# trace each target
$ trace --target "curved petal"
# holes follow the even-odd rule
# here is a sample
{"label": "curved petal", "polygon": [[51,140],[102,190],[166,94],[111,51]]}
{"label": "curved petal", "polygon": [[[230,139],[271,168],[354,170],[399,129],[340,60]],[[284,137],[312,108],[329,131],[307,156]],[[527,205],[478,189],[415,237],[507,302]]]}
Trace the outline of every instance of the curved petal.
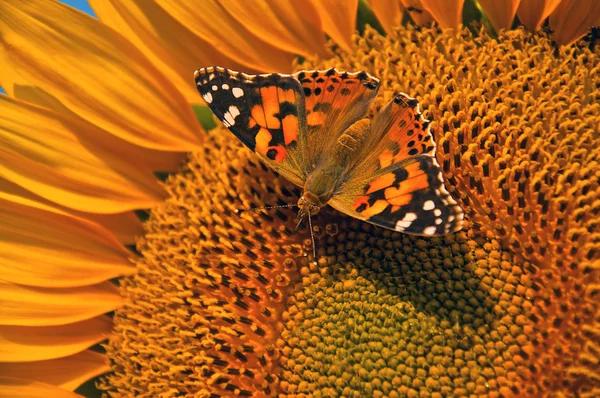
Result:
{"label": "curved petal", "polygon": [[107,315],[71,324],[56,326],[34,327],[12,326],[0,326],[0,362],[27,362],[47,360],[64,357],[78,353],[106,339],[112,329],[112,321]]}
{"label": "curved petal", "polygon": [[426,10],[428,10],[442,28],[456,28],[461,25],[464,0],[420,0]]}
{"label": "curved petal", "polygon": [[201,7],[192,2],[188,2],[169,0],[155,0],[159,5],[198,37],[212,43],[226,56],[243,65],[263,71],[277,71],[286,72],[291,71],[292,67],[293,54],[279,49],[260,39],[236,20],[232,18],[221,3],[214,1],[204,2]]}
{"label": "curved petal", "polygon": [[84,286],[104,281],[121,275],[134,273],[135,269],[129,260],[133,255],[117,241],[115,237],[103,228],[93,223],[28,200],[0,192],[0,252],[2,256],[0,262],[0,279],[29,286],[54,287],[67,287]]}
{"label": "curved petal", "polygon": [[[106,145],[113,151],[119,154],[121,159],[125,159],[137,168],[149,169],[155,171],[175,171],[186,157],[185,152],[160,151],[147,148],[132,144],[107,132],[92,124],[92,127],[80,130],[80,133],[86,135],[89,140],[98,140]],[[46,108],[50,109],[60,114],[64,114],[71,118],[77,119],[83,123],[90,123],[73,112],[63,104],[56,98],[43,89],[25,84],[15,84],[11,94],[14,98]]]}
{"label": "curved petal", "polygon": [[404,7],[401,0],[368,0],[371,7],[384,29],[389,32],[400,25],[403,17]]}
{"label": "curved petal", "polygon": [[69,213],[76,216],[93,222],[105,228],[112,233],[118,241],[125,245],[135,245],[137,238],[142,236],[144,232],[143,225],[139,218],[132,212],[112,214],[98,214],[86,213],[73,210],[68,210]]}
{"label": "curved petal", "polygon": [[325,42],[325,37],[317,9],[309,2],[298,3],[276,0],[270,0],[255,2],[249,2],[245,0],[221,0],[220,2],[225,8],[227,12],[243,26],[270,44],[282,50],[306,56],[317,54],[326,55]]}
{"label": "curved petal", "polygon": [[342,2],[338,0],[311,0],[320,16],[322,21],[324,31],[343,49],[347,51],[351,51],[352,43],[352,36],[356,29],[356,22],[358,7],[358,0],[346,0]]}
{"label": "curved petal", "polygon": [[93,222],[110,231],[121,243],[126,245],[135,243],[137,237],[142,236],[143,232],[143,227],[141,221],[133,212],[113,214],[97,214],[80,212],[75,210],[58,205],[34,194],[27,190],[5,179],[0,178],[0,198],[19,203],[29,204],[36,203],[42,205],[42,208],[53,208],[59,213],[67,213],[79,218]]}
{"label": "curved petal", "polygon": [[13,85],[21,82],[4,79],[13,75],[8,69],[16,70],[22,79],[51,93],[68,108],[99,127],[137,145],[164,150],[190,150],[201,141],[199,133],[201,129],[191,109],[181,94],[135,47],[121,36],[95,19],[60,3],[51,1],[35,2],[24,2],[16,0],[5,0],[0,3],[0,64],[0,73],[9,92],[13,92]]}
{"label": "curved petal", "polygon": [[521,0],[517,12],[518,17],[520,21],[529,31],[534,32],[541,26],[543,22],[555,9],[562,0]]}
{"label": "curved petal", "polygon": [[600,21],[600,1],[594,0],[562,0],[550,16],[550,26],[554,31],[553,37],[559,45],[569,45],[585,35],[589,30],[590,27]]}
{"label": "curved petal", "polygon": [[404,6],[413,20],[417,25],[422,25],[430,23],[434,21],[433,17],[424,7],[421,0],[401,0]]}
{"label": "curved petal", "polygon": [[241,65],[220,53],[211,43],[197,36],[191,32],[162,8],[153,0],[131,0],[126,2],[119,0],[89,0],[90,4],[101,21],[123,35],[141,51],[178,89],[185,97],[189,103],[197,103],[201,101],[192,77],[193,71],[202,66],[211,65],[220,65],[239,70]]}
{"label": "curved petal", "polygon": [[29,380],[33,380],[69,390],[74,390],[86,381],[107,372],[110,368],[108,361],[105,355],[88,350],[68,357],[44,361],[21,363],[0,363],[0,373],[3,377]]}
{"label": "curved petal", "polygon": [[75,393],[48,384],[35,381],[4,377],[0,377],[0,398],[46,398],[50,396],[54,398],[81,398],[81,396]]}
{"label": "curved petal", "polygon": [[499,31],[502,29],[510,29],[517,11],[517,9],[521,0],[507,0],[500,2],[493,0],[478,0],[478,2],[486,14],[495,30]]}
{"label": "curved petal", "polygon": [[56,289],[29,287],[6,282],[0,280],[0,297],[2,297],[2,305],[0,309],[0,325],[27,326],[45,326],[62,325],[77,322],[95,317],[118,308],[122,305],[122,299],[116,286],[108,281],[97,285],[81,287]]}
{"label": "curved petal", "polygon": [[166,194],[149,170],[140,170],[110,147],[110,140],[106,141],[102,139],[105,133],[89,123],[63,115],[23,102],[14,100],[6,96],[0,96],[0,112],[3,116],[0,120],[0,175],[26,188],[39,195],[62,205],[82,211],[105,213],[115,213],[140,208],[149,208],[160,202]]}

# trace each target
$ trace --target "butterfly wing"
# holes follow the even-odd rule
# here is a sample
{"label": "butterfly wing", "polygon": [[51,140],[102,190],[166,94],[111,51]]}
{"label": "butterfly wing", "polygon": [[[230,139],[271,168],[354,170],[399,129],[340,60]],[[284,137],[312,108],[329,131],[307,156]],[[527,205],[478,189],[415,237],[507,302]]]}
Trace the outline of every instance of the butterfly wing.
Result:
{"label": "butterfly wing", "polygon": [[446,190],[440,168],[435,158],[435,143],[429,129],[429,121],[422,118],[417,101],[403,94],[399,94],[384,108],[374,118],[361,151],[357,152],[358,162],[329,203],[341,212],[374,224],[406,233],[421,235],[440,235],[461,230],[464,216],[461,208]]}
{"label": "butterfly wing", "polygon": [[379,80],[363,72],[348,73],[332,69],[320,71],[302,71],[291,75],[279,74],[249,75],[232,71],[219,67],[200,68],[194,73],[198,90],[212,111],[243,143],[256,153],[268,165],[289,180],[301,186],[306,179],[348,126],[364,116],[379,87]]}
{"label": "butterfly wing", "polygon": [[196,84],[199,92],[213,113],[248,147],[252,150],[269,166],[289,180],[301,187],[306,177],[305,161],[306,143],[306,116],[303,90],[299,81],[291,75],[277,74],[249,75],[232,71],[219,67],[200,68],[195,73]]}
{"label": "butterfly wing", "polygon": [[305,104],[307,124],[307,148],[311,154],[312,164],[308,165],[311,172],[322,160],[330,154],[333,146],[348,127],[358,120],[364,117],[369,106],[376,95],[379,88],[379,80],[363,71],[351,73],[339,71],[333,68],[328,70],[316,71],[301,71],[294,74],[301,84],[305,99]]}

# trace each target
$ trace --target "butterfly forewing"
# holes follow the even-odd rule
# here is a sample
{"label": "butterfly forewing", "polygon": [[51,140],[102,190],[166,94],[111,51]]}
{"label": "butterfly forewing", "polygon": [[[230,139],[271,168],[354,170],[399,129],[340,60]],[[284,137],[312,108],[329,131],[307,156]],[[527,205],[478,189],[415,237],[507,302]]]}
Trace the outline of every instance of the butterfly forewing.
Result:
{"label": "butterfly forewing", "polygon": [[305,157],[306,149],[306,120],[303,90],[299,82],[294,76],[278,74],[250,75],[231,71],[220,67],[210,67],[197,70],[195,76],[197,87],[204,100],[216,116],[248,147],[259,155],[264,162],[291,181],[301,186],[306,177]]}
{"label": "butterfly forewing", "polygon": [[429,122],[422,117],[417,101],[403,94],[399,94],[375,117],[362,149],[357,155],[359,159],[357,164],[330,203],[335,208],[351,216],[388,228],[407,233],[422,235],[440,235],[456,231],[462,228],[463,214],[461,209],[445,188],[441,170],[435,158],[435,144],[429,129]]}

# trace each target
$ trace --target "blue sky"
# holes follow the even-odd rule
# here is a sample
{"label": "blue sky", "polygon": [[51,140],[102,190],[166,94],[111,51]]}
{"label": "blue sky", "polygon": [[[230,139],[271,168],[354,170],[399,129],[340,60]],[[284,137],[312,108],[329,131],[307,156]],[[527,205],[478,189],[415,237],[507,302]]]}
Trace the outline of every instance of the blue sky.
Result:
{"label": "blue sky", "polygon": [[60,0],[61,2],[85,12],[91,15],[95,16],[94,12],[93,11],[86,0]]}
{"label": "blue sky", "polygon": [[[94,12],[93,11],[86,0],[59,0],[62,2],[70,6],[78,9],[91,15],[95,16]],[[5,93],[4,91],[0,86],[0,93]],[[0,80],[1,82],[1,78],[0,76]]]}

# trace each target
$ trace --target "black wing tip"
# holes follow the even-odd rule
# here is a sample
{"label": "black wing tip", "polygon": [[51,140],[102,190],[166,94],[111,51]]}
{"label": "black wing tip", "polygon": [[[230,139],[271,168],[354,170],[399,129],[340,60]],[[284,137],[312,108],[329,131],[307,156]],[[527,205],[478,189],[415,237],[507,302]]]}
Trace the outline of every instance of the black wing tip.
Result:
{"label": "black wing tip", "polygon": [[280,79],[285,78],[295,77],[294,75],[274,72],[270,73],[256,74],[249,74],[232,70],[219,66],[211,66],[197,69],[194,73],[195,80],[198,85],[206,84],[216,76],[221,75],[227,75],[227,77],[235,80],[239,80],[247,82],[256,81],[260,82],[277,83]]}
{"label": "black wing tip", "polygon": [[408,107],[413,108],[417,108],[417,112],[419,112],[420,114],[419,107],[419,101],[415,98],[411,97],[405,93],[401,92],[397,94],[393,97],[393,102],[397,104],[402,104]]}
{"label": "black wing tip", "polygon": [[213,78],[208,78],[211,74],[216,75],[223,74],[236,75],[239,73],[231,71],[226,68],[218,66],[212,66],[208,67],[204,67],[197,69],[194,73],[194,78],[197,84],[197,85],[201,85],[206,84]]}
{"label": "black wing tip", "polygon": [[302,70],[297,72],[293,74],[299,81],[307,77],[315,78],[320,75],[323,75],[327,77],[336,76],[342,79],[356,78],[362,82],[367,88],[372,89],[377,89],[380,84],[380,80],[376,77],[372,75],[365,71],[361,71],[351,72],[339,70],[336,68],[328,68],[330,69],[318,70]]}

